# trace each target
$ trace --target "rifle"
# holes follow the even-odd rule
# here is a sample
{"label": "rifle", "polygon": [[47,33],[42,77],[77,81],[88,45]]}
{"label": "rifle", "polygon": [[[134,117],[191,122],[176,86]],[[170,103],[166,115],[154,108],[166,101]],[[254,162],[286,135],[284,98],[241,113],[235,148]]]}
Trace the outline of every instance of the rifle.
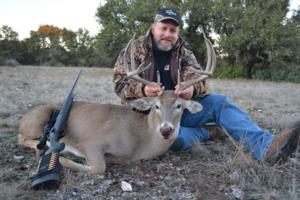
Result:
{"label": "rifle", "polygon": [[81,74],[82,70],[81,69],[76,78],[70,91],[69,92],[66,100],[56,119],[54,124],[50,127],[46,126],[47,127],[42,138],[37,146],[38,149],[43,149],[47,141],[50,140],[50,146],[44,155],[39,161],[38,167],[37,174],[33,179],[32,186],[34,189],[47,188],[55,188],[59,186],[60,180],[60,175],[61,165],[59,162],[59,153],[65,148],[65,144],[58,141],[63,135],[64,130],[66,125],[69,114],[71,110],[74,98],[73,92]]}

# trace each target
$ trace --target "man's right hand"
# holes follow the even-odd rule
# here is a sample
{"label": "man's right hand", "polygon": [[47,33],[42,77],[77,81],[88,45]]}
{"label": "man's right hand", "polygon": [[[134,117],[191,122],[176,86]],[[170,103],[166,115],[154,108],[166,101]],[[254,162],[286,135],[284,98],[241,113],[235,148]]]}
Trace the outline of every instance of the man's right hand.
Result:
{"label": "man's right hand", "polygon": [[165,87],[155,87],[145,86],[144,89],[144,94],[148,97],[158,96],[159,94],[163,92],[164,88]]}

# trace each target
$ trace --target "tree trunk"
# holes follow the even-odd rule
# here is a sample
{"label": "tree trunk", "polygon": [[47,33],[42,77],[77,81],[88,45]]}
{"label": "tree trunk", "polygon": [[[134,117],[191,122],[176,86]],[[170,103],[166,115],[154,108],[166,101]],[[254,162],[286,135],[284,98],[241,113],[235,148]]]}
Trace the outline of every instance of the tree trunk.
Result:
{"label": "tree trunk", "polygon": [[252,59],[250,60],[249,61],[244,63],[243,66],[243,70],[245,78],[250,79],[252,79],[252,70],[256,62],[254,62],[256,61]]}

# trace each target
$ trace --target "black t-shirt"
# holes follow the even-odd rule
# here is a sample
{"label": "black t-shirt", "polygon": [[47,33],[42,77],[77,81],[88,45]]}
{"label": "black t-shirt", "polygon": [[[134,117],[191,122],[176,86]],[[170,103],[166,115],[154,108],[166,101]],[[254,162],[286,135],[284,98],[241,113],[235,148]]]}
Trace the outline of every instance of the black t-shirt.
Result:
{"label": "black t-shirt", "polygon": [[171,74],[170,64],[172,53],[172,51],[167,51],[167,52],[159,50],[155,48],[153,50],[155,61],[155,65],[154,63],[155,69],[154,81],[158,80],[157,79],[156,75],[157,71],[159,71],[162,85],[164,86],[166,90],[174,90],[175,86],[173,82],[172,83]]}

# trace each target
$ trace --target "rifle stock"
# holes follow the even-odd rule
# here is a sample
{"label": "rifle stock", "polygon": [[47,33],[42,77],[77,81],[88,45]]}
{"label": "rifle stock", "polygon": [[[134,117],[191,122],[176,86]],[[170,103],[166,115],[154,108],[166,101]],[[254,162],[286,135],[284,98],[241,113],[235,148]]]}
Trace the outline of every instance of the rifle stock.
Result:
{"label": "rifle stock", "polygon": [[[59,186],[60,180],[60,174],[61,166],[59,162],[59,154],[65,147],[64,143],[60,143],[59,140],[63,135],[64,130],[66,125],[69,114],[71,110],[74,98],[73,92],[76,86],[82,71],[81,69],[75,80],[71,89],[68,94],[63,106],[58,115],[54,124],[51,128],[49,132],[49,138],[47,134],[46,137],[50,142],[50,146],[43,157],[39,161],[37,176],[33,179],[32,186],[34,189],[45,188],[54,188]],[[39,144],[38,143],[38,148],[40,149]]]}

